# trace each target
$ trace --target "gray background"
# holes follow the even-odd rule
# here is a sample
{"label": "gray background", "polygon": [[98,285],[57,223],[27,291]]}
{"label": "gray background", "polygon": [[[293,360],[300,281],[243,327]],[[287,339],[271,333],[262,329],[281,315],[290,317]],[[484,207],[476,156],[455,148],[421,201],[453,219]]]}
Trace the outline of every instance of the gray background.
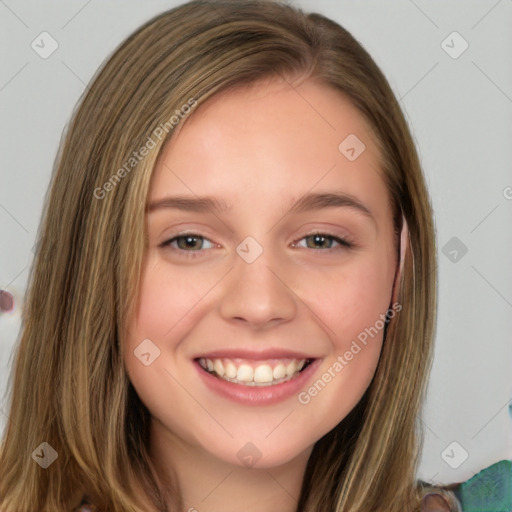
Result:
{"label": "gray background", "polygon": [[[424,414],[425,444],[418,477],[445,483],[465,480],[486,466],[504,458],[512,458],[511,420],[508,411],[511,403],[512,329],[512,276],[511,271],[512,159],[512,0],[466,1],[372,1],[298,0],[293,4],[331,16],[355,35],[383,69],[403,107],[416,139],[434,206],[438,238],[440,294],[435,360]],[[154,15],[178,4],[174,1],[72,1],[0,0],[0,288],[12,292],[18,304],[14,312],[0,315],[0,431],[6,423],[4,393],[23,306],[23,297],[40,215],[60,137],[85,86],[104,59],[131,32]],[[44,60],[30,45],[45,30],[59,43],[56,51]],[[468,50],[458,55],[467,41]],[[456,30],[464,39],[451,35]]]}

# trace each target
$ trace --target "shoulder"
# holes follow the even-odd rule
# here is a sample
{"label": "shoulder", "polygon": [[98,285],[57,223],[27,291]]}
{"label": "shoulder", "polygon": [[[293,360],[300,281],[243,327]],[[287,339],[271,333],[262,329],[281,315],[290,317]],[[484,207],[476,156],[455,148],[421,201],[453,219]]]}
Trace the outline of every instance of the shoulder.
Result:
{"label": "shoulder", "polygon": [[457,497],[461,503],[463,512],[474,512],[472,511],[487,512],[508,511],[512,510],[512,461],[508,460],[502,460],[484,469],[468,480],[459,485],[456,491]]}
{"label": "shoulder", "polygon": [[464,482],[447,486],[440,489],[432,489],[423,496],[420,512],[452,512],[456,511],[469,512],[507,512],[512,510],[512,462],[508,460],[502,460],[484,469],[468,480]]}
{"label": "shoulder", "polygon": [[423,496],[421,503],[420,512],[454,512],[462,510],[457,502],[453,493],[449,491],[440,490],[429,492]]}

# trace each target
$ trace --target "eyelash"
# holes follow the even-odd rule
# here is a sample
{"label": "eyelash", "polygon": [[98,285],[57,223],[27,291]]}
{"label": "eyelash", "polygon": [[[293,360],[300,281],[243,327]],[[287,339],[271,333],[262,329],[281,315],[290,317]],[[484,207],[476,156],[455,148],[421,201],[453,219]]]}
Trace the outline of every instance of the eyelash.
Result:
{"label": "eyelash", "polygon": [[[325,233],[321,232],[313,232],[302,237],[292,243],[292,247],[296,247],[298,242],[314,236],[320,236],[339,244],[338,246],[324,249],[318,249],[310,248],[308,249],[330,253],[336,251],[346,249],[351,249],[355,247],[353,243],[349,240]],[[165,248],[169,248],[174,251],[178,251],[182,257],[191,258],[201,257],[196,253],[200,253],[206,249],[186,250],[172,247],[171,244],[181,238],[190,237],[205,240],[213,244],[213,242],[207,238],[195,233],[182,233],[160,244],[160,247]]]}

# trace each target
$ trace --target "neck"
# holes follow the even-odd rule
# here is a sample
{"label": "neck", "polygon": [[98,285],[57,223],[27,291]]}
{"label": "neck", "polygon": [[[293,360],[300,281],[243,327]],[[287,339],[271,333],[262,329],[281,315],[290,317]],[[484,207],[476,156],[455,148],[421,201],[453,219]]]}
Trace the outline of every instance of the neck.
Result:
{"label": "neck", "polygon": [[[312,450],[312,446],[293,459],[277,467],[265,468],[254,468],[236,465],[220,460],[199,446],[188,444],[172,434],[162,425],[153,419],[151,429],[150,456],[162,481],[175,482],[174,488],[178,488],[181,495],[182,511],[187,512],[251,512],[267,512],[278,510],[282,512],[296,512],[302,483],[308,459]],[[169,501],[169,509],[174,510],[176,500],[173,496]]]}

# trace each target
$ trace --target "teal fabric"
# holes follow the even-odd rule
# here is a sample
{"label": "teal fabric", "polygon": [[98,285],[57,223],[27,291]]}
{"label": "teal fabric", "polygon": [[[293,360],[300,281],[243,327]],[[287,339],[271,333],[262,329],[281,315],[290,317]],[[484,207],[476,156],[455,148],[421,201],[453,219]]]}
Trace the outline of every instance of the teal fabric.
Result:
{"label": "teal fabric", "polygon": [[461,503],[463,512],[512,512],[512,462],[509,460],[502,460],[481,471],[476,475],[462,484],[454,491]]}

